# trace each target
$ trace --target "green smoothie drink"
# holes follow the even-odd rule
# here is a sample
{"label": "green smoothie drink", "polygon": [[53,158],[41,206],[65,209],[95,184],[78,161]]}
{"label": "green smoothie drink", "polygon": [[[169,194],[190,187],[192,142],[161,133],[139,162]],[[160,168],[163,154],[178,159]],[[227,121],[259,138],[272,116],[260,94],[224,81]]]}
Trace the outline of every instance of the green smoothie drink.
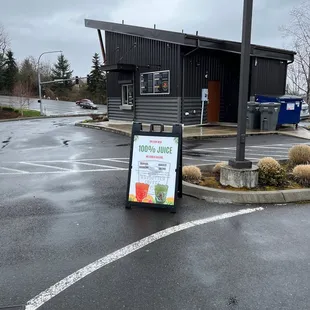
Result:
{"label": "green smoothie drink", "polygon": [[167,196],[168,189],[168,185],[156,184],[155,187],[155,197],[156,203],[160,204],[164,204],[166,200]]}

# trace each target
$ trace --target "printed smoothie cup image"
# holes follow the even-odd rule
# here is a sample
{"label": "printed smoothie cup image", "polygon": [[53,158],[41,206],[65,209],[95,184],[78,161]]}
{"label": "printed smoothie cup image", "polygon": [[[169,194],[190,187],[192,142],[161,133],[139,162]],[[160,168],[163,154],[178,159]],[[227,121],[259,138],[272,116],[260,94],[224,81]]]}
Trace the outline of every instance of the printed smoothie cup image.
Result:
{"label": "printed smoothie cup image", "polygon": [[160,204],[164,204],[166,200],[168,189],[168,185],[158,184],[156,184],[155,187],[155,197],[156,203]]}
{"label": "printed smoothie cup image", "polygon": [[139,183],[138,181],[135,185],[136,189],[136,198],[138,202],[142,202],[144,198],[145,199],[148,196],[149,184],[143,183]]}

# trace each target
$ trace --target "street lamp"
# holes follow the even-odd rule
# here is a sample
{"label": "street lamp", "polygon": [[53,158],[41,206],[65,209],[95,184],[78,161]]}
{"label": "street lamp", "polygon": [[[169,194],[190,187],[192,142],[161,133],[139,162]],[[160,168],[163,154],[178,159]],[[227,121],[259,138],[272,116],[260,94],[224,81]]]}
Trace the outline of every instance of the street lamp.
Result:
{"label": "street lamp", "polygon": [[45,114],[43,112],[42,97],[41,83],[40,70],[40,60],[42,56],[46,54],[57,53],[62,53],[62,51],[58,50],[60,51],[48,51],[44,52],[39,56],[37,64],[38,82],[39,96],[40,108],[40,112],[41,116]]}
{"label": "street lamp", "polygon": [[236,155],[236,159],[230,160],[229,163],[230,166],[237,169],[248,169],[252,168],[252,162],[245,159],[245,151],[246,129],[246,116],[248,96],[249,84],[250,64],[251,42],[252,15],[253,9],[253,0],[244,0],[243,15],[242,43],[241,48],[241,54],[240,77],[239,93],[238,116],[238,127],[237,136]]}

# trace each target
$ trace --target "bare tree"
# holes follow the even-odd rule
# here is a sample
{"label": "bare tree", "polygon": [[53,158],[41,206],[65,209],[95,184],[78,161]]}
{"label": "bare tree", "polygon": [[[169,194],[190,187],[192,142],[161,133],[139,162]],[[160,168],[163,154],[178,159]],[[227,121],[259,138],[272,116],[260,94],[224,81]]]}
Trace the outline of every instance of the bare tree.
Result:
{"label": "bare tree", "polygon": [[29,106],[31,102],[30,100],[31,96],[31,92],[30,88],[29,83],[20,81],[16,83],[13,90],[13,95],[12,99],[14,100],[14,106],[17,104],[22,116],[23,116],[23,113],[24,109],[29,109]]}
{"label": "bare tree", "polygon": [[3,57],[9,45],[9,38],[8,34],[5,30],[4,28],[0,23],[0,56],[2,56]]}
{"label": "bare tree", "polygon": [[280,31],[281,30],[285,38],[289,40],[289,44],[292,49],[296,52],[294,64],[289,65],[288,70],[288,81],[295,93],[302,93],[306,94],[307,100],[309,104],[310,100],[310,0],[304,0],[302,4],[296,7],[291,11],[290,17],[290,22],[286,25],[281,27]]}

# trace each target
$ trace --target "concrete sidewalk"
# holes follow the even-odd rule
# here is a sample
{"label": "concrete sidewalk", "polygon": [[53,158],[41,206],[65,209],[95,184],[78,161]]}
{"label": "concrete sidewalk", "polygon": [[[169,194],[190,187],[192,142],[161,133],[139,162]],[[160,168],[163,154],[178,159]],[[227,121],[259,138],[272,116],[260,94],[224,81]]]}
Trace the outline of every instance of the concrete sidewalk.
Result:
{"label": "concrete sidewalk", "polygon": [[[202,127],[194,126],[188,126],[184,127],[184,139],[190,140],[191,139],[205,139],[217,137],[233,137],[237,135],[237,128],[236,124],[220,124],[218,125],[207,125]],[[106,121],[108,122],[88,123],[76,123],[76,126],[78,126],[108,131],[128,136],[132,135],[131,134],[132,122],[112,121]],[[274,134],[291,136],[308,140],[310,140],[310,132],[306,129],[301,127],[297,129],[291,126],[289,127],[284,127],[276,131],[247,130],[247,135],[267,135]],[[149,130],[149,124],[143,124],[143,130]],[[171,131],[172,126],[165,126],[166,131]]]}

